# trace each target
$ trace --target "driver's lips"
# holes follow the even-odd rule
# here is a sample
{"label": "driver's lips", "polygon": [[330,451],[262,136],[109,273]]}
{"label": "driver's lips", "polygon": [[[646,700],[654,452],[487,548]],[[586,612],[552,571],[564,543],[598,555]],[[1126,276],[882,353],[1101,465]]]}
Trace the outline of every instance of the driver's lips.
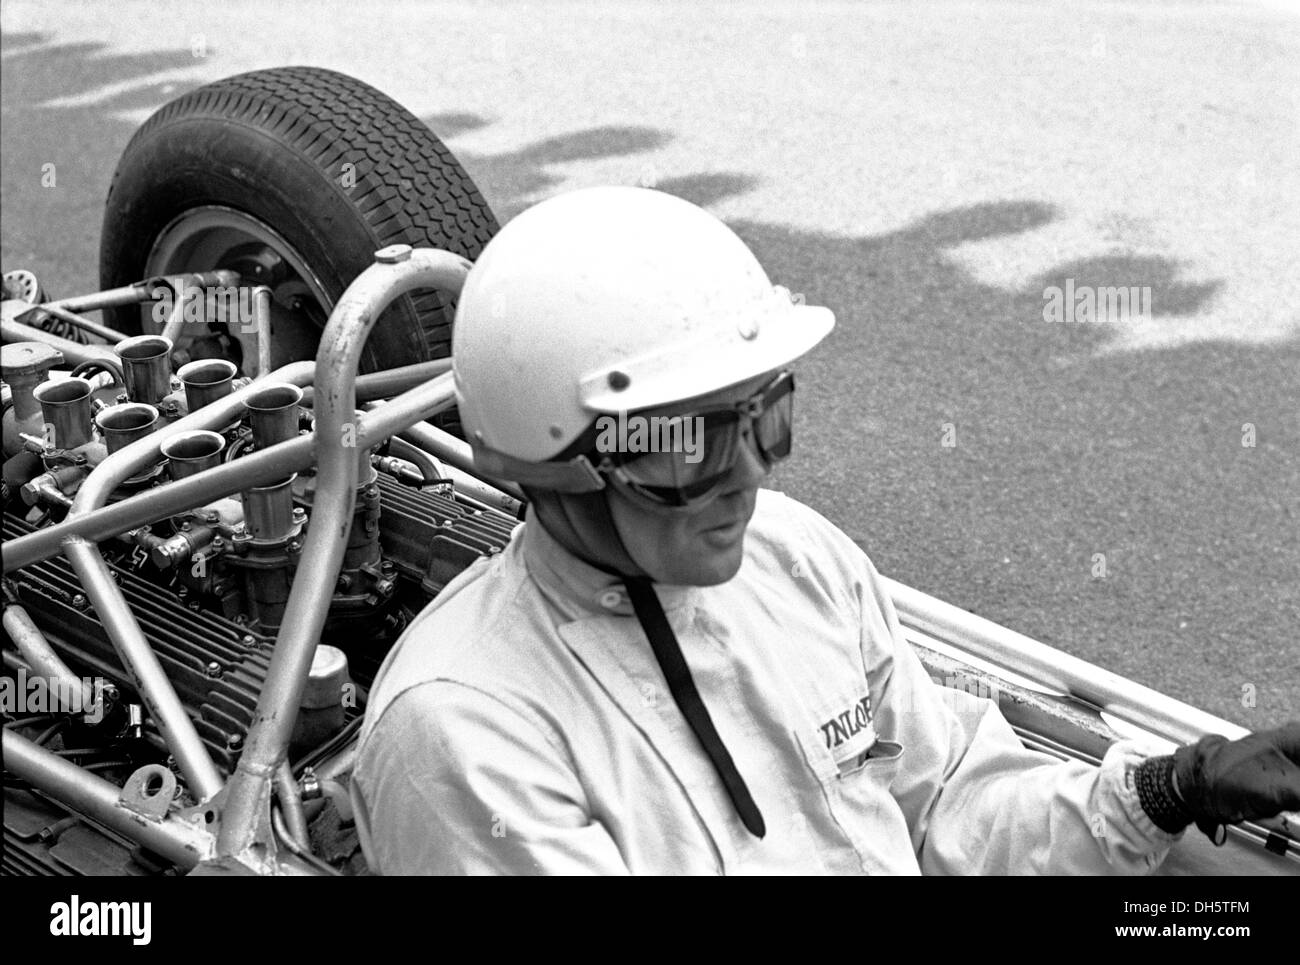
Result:
{"label": "driver's lips", "polygon": [[742,537],[755,508],[757,489],[752,488],[719,498],[709,506],[708,518],[697,528],[697,533],[706,544],[715,549],[724,550],[730,548]]}
{"label": "driver's lips", "polygon": [[701,535],[705,543],[716,549],[727,549],[734,545],[743,535],[748,519],[741,519],[731,524],[706,530]]}

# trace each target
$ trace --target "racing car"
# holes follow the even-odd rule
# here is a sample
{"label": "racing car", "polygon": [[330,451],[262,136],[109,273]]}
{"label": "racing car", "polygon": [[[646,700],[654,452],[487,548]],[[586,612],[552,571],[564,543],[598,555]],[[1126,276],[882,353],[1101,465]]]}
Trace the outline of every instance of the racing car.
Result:
{"label": "racing car", "polygon": [[[53,298],[26,267],[4,272],[3,329],[4,874],[365,874],[347,789],[369,683],[407,624],[467,565],[504,549],[525,511],[522,491],[477,469],[455,413],[450,357],[455,300],[468,269],[497,229],[497,219],[465,170],[434,133],[398,103],[356,79],[319,68],[292,67],[244,73],[193,90],[163,106],[134,134],[116,169],[105,207],[98,292]],[[1115,740],[1135,736],[1168,748],[1212,732],[1238,738],[1238,727],[893,580],[888,583],[909,640],[935,683],[993,698],[1028,748],[1097,765]],[[1219,846],[1190,833],[1173,849],[1162,874],[1300,874],[1296,822],[1286,816],[1232,827]]]}

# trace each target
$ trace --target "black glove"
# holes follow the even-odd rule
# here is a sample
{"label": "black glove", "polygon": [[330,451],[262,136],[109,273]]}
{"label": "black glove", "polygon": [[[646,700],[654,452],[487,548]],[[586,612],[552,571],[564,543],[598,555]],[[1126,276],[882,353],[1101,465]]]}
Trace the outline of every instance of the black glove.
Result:
{"label": "black glove", "polygon": [[1195,743],[1178,748],[1173,755],[1148,759],[1136,769],[1135,780],[1141,805],[1158,828],[1176,834],[1193,822],[1212,840],[1221,844],[1220,825],[1271,817],[1283,811],[1300,810],[1300,721],[1294,721],[1274,730],[1254,733],[1233,742],[1220,735],[1208,735]]}

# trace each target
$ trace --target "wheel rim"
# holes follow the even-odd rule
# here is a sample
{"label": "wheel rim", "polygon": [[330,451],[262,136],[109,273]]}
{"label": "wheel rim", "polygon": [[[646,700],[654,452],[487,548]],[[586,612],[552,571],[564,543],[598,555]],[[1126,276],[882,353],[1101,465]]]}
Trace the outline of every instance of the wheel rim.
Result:
{"label": "wheel rim", "polygon": [[[243,284],[265,284],[272,289],[272,363],[277,366],[299,359],[313,358],[322,329],[334,305],[322,282],[298,251],[271,227],[247,213],[223,206],[203,206],[186,210],[164,227],[152,245],[145,262],[145,277],[222,269],[239,271]],[[246,325],[232,325],[220,318],[215,324],[239,349],[240,361],[256,359],[256,336]],[[230,352],[216,351],[212,333],[185,330],[176,347],[181,351],[192,345],[195,349],[194,358],[229,356]],[[162,330],[148,309],[142,314],[145,331]],[[202,346],[195,342],[202,336]]]}

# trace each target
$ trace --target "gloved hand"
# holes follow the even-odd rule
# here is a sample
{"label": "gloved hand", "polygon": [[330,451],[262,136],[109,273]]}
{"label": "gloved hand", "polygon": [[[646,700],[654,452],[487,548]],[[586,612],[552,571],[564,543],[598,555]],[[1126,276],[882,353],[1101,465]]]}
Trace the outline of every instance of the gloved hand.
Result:
{"label": "gloved hand", "polygon": [[1293,721],[1277,729],[1254,733],[1233,742],[1220,735],[1208,735],[1168,756],[1149,759],[1138,766],[1135,776],[1140,802],[1157,827],[1175,834],[1194,821],[1209,838],[1221,844],[1220,825],[1275,816],[1281,811],[1300,810],[1300,721]]}

